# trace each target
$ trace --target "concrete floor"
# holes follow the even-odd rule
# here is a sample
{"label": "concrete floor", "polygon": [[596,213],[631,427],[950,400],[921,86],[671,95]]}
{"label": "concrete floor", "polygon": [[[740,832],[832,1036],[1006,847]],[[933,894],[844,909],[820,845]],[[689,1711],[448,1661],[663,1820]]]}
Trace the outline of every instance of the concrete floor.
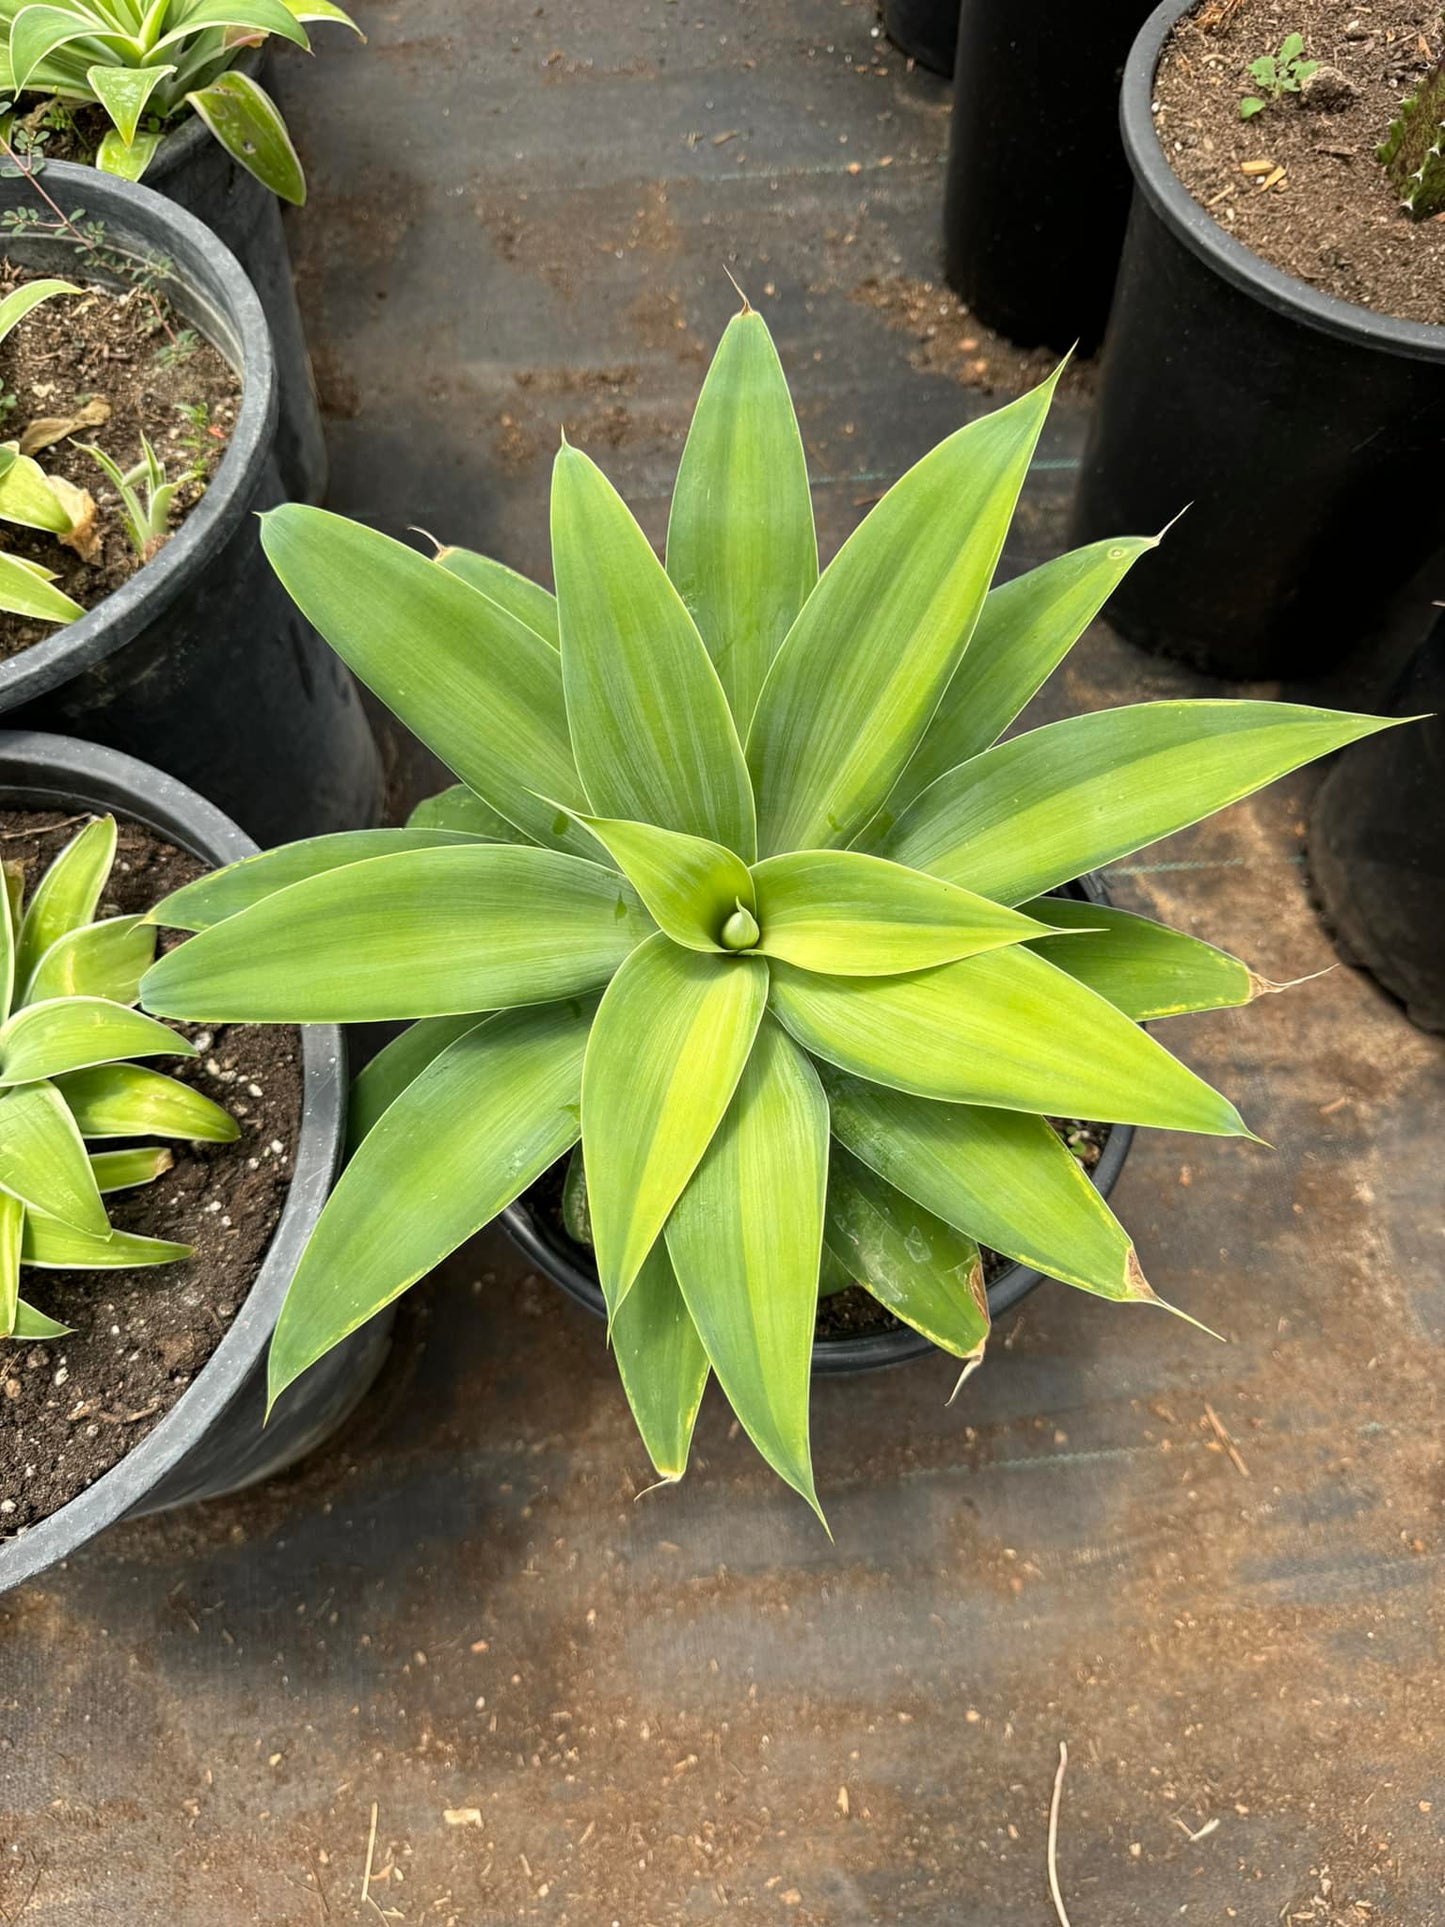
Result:
{"label": "concrete floor", "polygon": [[[244,1498],[114,1531],[68,1568],[0,1602],[0,1921],[34,1927],[311,1927],[384,1919],[411,1927],[653,1927],[715,1916],[814,1927],[1052,1927],[1044,1833],[1060,1740],[1070,1747],[1057,1857],[1072,1926],[1445,1922],[1441,1176],[1445,1054],[1358,975],[1344,969],[1245,1011],[1183,1021],[1168,1037],[1279,1148],[1142,1133],[1114,1197],[1158,1289],[1226,1334],[1222,1347],[1168,1317],[1045,1286],[1013,1320],[956,1406],[946,1361],[815,1390],[815,1450],[833,1545],[707,1401],[686,1485],[654,1493],[598,1330],[486,1234],[409,1299],[384,1381],[341,1439],[301,1471]],[[827,553],[910,460],[980,407],[955,318],[929,339],[945,94],[880,42],[870,0],[362,4],[366,49],[322,28],[315,66],[288,62],[281,81],[313,187],[291,230],[333,436],[336,507],[398,533],[412,522],[545,573],[546,477],[559,423],[608,468],[656,535],[704,358],[733,305],[725,265],[769,316],[796,387]],[[1332,961],[1305,894],[1302,776],[1110,873],[1118,900],[1212,936],[1280,980]],[[1201,687],[1097,627],[1039,706],[1043,715]],[[1058,407],[1009,552],[1010,569],[1056,550],[1088,400],[1078,387]],[[415,788],[419,759],[397,751],[396,790]]]}

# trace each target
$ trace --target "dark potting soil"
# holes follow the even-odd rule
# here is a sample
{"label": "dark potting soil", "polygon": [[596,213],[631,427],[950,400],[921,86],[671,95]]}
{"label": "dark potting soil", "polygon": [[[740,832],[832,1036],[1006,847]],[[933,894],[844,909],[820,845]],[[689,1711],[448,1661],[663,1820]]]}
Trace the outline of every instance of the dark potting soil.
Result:
{"label": "dark potting soil", "polygon": [[[287,1195],[301,1120],[300,1037],[291,1028],[179,1025],[200,1051],[198,1058],[149,1061],[225,1106],[241,1125],[242,1136],[230,1145],[169,1142],[175,1165],[151,1185],[107,1196],[108,1215],[120,1229],[190,1243],[196,1250],[190,1261],[129,1271],[22,1271],[21,1295],[48,1315],[74,1328],[70,1336],[43,1344],[0,1341],[0,1538],[44,1518],[91,1485],[138,1444],[177,1401],[214,1352],[255,1279]],[[99,914],[137,914],[207,867],[142,827],[121,819],[116,863]],[[46,865],[89,819],[51,811],[0,811],[0,855],[25,861],[27,893]],[[183,938],[163,932],[162,949]]]}
{"label": "dark potting soil", "polygon": [[[1445,324],[1445,217],[1414,221],[1404,210],[1375,152],[1405,99],[1445,47],[1440,0],[1208,0],[1175,30],[1161,60],[1155,87],[1156,123],[1163,151],[1186,188],[1219,224],[1265,260],[1325,293],[1395,318]],[[1247,70],[1251,62],[1276,51],[1290,32],[1303,34],[1304,57],[1322,63],[1299,94],[1286,94],[1246,121],[1238,115],[1242,96],[1265,97]]]}
{"label": "dark potting soil", "polygon": [[[89,610],[143,566],[126,530],[120,497],[83,444],[95,443],[126,471],[140,458],[144,432],[172,479],[190,473],[171,504],[172,530],[199,501],[232,434],[241,393],[240,378],[215,348],[192,331],[157,291],[142,284],[120,293],[85,282],[83,250],[74,266],[58,276],[87,289],[81,297],[57,296],[30,312],[0,346],[0,439],[13,440],[46,471],[90,492],[97,509],[93,529],[79,551],[47,533],[0,521],[0,546],[56,572],[56,586]],[[9,657],[56,631],[56,625],[0,612],[0,658]],[[9,263],[0,263],[0,296],[39,276]]]}
{"label": "dark potting soil", "polygon": [[[855,1284],[820,1299],[815,1320],[815,1337],[833,1338],[871,1334],[902,1328],[901,1323],[861,1285]],[[569,1160],[565,1159],[551,1167],[525,1194],[526,1202],[563,1236],[568,1237],[562,1214],[563,1186]],[[1111,1126],[1075,1120],[1050,1119],[1054,1127],[1085,1169],[1092,1172],[1110,1135]],[[987,1248],[981,1248],[985,1278],[990,1284],[1015,1262]],[[590,1254],[578,1246],[579,1257],[585,1262]]]}

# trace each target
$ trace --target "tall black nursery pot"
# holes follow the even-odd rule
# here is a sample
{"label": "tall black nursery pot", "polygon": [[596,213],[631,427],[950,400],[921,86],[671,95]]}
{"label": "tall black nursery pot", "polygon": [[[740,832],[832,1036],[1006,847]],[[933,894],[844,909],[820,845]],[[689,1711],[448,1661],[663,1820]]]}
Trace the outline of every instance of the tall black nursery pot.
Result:
{"label": "tall black nursery pot", "polygon": [[[318,504],[325,500],[328,476],[327,455],[314,381],[296,294],[280,203],[275,195],[229,155],[197,116],[192,113],[159,147],[144,176],[145,185],[165,195],[210,228],[238,259],[259,296],[271,332],[277,371],[278,409],[276,459],[288,498]],[[269,62],[264,50],[254,50],[236,62],[237,69],[264,83]]]}
{"label": "tall black nursery pot", "polygon": [[1185,189],[1163,155],[1151,116],[1152,80],[1166,36],[1189,7],[1167,0],[1148,20],[1131,53],[1122,90],[1121,120],[1135,191],[1071,534],[1080,544],[1123,531],[1155,531],[1189,505],[1161,554],[1144,561],[1111,596],[1108,621],[1132,641],[1223,675],[1245,678],[1306,677],[1341,661],[1376,625],[1380,612],[1445,537],[1445,493],[1439,482],[1445,435],[1445,326],[1395,320],[1323,294],[1267,263],[1225,232]]}
{"label": "tall black nursery pot", "polygon": [[1128,214],[1130,180],[1116,128],[1120,78],[1131,41],[1148,9],[1146,0],[1100,0],[1082,12],[1066,8],[1062,0],[963,0],[958,15],[955,85],[945,188],[944,235],[946,279],[980,321],[1022,345],[1093,351],[1103,334]]}
{"label": "tall black nursery pot", "polygon": [[[302,618],[263,557],[255,515],[285,499],[274,457],[276,409],[275,366],[265,316],[237,261],[206,228],[162,195],[89,169],[51,162],[38,179],[59,206],[103,223],[106,248],[155,264],[151,275],[189,324],[209,340],[242,376],[243,394],[231,440],[202,499],[152,560],[80,619],[0,663],[0,718],[10,725],[55,729],[135,754],[202,790],[262,844],[371,823],[379,811],[382,779],[378,753],[350,674]],[[63,238],[26,230],[0,235],[4,256],[29,268],[119,286],[125,284]],[[32,182],[0,178],[0,214],[21,208],[50,217]]]}
{"label": "tall black nursery pot", "polygon": [[947,77],[953,76],[961,0],[883,0],[883,25],[888,38],[904,53],[931,72]]}
{"label": "tall black nursery pot", "polygon": [[[523,1195],[501,1215],[504,1227],[532,1264],[579,1304],[602,1319],[606,1308],[592,1252],[576,1242]],[[876,1332],[815,1337],[812,1356],[813,1375],[846,1374],[878,1369],[925,1356],[935,1348],[927,1338],[901,1324],[895,1329]],[[986,1288],[991,1319],[996,1321],[1042,1283],[1042,1273],[1020,1263],[1009,1263]],[[1103,1197],[1110,1194],[1124,1163],[1134,1136],[1133,1126],[1113,1125],[1090,1178]],[[1091,874],[1058,892],[1086,901],[1108,902],[1101,878]]]}
{"label": "tall black nursery pot", "polygon": [[1352,746],[1337,759],[1317,795],[1309,826],[1308,857],[1311,879],[1331,932],[1347,961],[1365,966],[1423,1028],[1445,1034],[1445,618],[1443,614],[1402,678],[1391,705],[1394,714],[1424,719]]}
{"label": "tall black nursery pot", "polygon": [[[342,1160],[347,1076],[342,1032],[333,1026],[310,1026],[301,1031],[303,1079],[302,1116],[290,1191],[258,1275],[227,1334],[189,1388],[145,1440],[78,1497],[0,1547],[0,1592],[74,1553],[115,1521],[234,1491],[278,1472],[321,1443],[354,1408],[376,1375],[388,1348],[390,1317],[385,1313],[348,1338],[287,1390],[265,1424],[265,1351],[290,1280]],[[254,853],[255,845],[222,813],[176,780],[114,751],[38,733],[0,730],[0,805],[121,812],[210,864],[221,865]]]}

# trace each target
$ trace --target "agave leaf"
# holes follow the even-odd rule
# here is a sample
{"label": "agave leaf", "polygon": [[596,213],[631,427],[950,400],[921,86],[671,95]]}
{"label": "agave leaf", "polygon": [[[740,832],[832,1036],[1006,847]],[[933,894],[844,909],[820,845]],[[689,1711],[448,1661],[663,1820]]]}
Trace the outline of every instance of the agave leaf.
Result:
{"label": "agave leaf", "polygon": [[846,976],[876,976],[918,970],[1045,934],[1047,924],[1011,911],[917,871],[857,851],[823,850],[791,853],[766,859],[753,869],[761,931],[760,951],[804,969]]}
{"label": "agave leaf", "polygon": [[464,548],[444,546],[433,559],[435,564],[453,574],[503,607],[556,649],[559,645],[558,620],[556,598],[542,586],[499,562]]}
{"label": "agave leaf", "polygon": [[34,458],[17,454],[0,475],[0,520],[62,536],[69,535],[74,527],[73,515]]}
{"label": "agave leaf", "polygon": [[183,10],[172,15],[177,23],[155,43],[154,51],[187,39],[205,27],[236,28],[246,32],[273,34],[293,42],[304,49],[309,49],[309,40],[296,15],[279,0],[190,0]]}
{"label": "agave leaf", "polygon": [[476,839],[523,844],[534,840],[510,823],[464,784],[456,784],[418,803],[409,815],[407,827],[413,830],[438,830],[462,833]]}
{"label": "agave leaf", "polygon": [[84,291],[76,285],[54,278],[42,278],[24,284],[14,289],[0,301],[0,342],[4,341],[21,320],[43,302],[59,294],[78,295]]}
{"label": "agave leaf", "polygon": [[68,1336],[73,1329],[50,1318],[22,1300],[18,1302],[16,1319],[12,1335],[16,1340],[48,1340]]}
{"label": "agave leaf", "polygon": [[97,149],[95,163],[98,171],[136,182],[142,179],[163,138],[159,131],[139,131],[131,142],[126,142],[116,129],[108,129],[102,137]]}
{"label": "agave leaf", "polygon": [[1133,1020],[1141,1022],[1183,1013],[1245,1005],[1269,986],[1238,959],[1209,944],[1138,915],[1111,907],[1055,897],[1042,897],[1023,906],[1028,914],[1089,934],[1052,936],[1031,942],[1030,948],[1099,994]]}
{"label": "agave leaf", "polygon": [[54,572],[5,551],[0,554],[0,609],[31,619],[67,623],[86,614],[84,607],[53,586]]}
{"label": "agave leaf", "polygon": [[334,833],[287,844],[238,861],[181,886],[153,906],[147,918],[151,923],[189,931],[205,930],[297,882],[375,858],[406,851],[474,845],[478,838],[470,833],[410,825],[403,829],[372,829]]}
{"label": "agave leaf", "polygon": [[59,1077],[55,1081],[85,1139],[154,1135],[194,1141],[229,1142],[240,1136],[240,1126],[223,1107],[180,1081],[141,1065],[107,1063]]}
{"label": "agave leaf", "polygon": [[581,829],[538,796],[538,792],[579,810],[588,808],[571,749],[559,656],[526,624],[414,550],[344,518],[305,506],[286,504],[262,517],[261,542],[274,569],[297,605],[359,678],[465,783],[538,842],[589,854],[595,846]]}
{"label": "agave leaf", "polygon": [[742,750],[721,683],[688,611],[621,497],[591,459],[565,444],[554,460],[551,515],[553,558],[560,616],[561,660],[569,723],[578,767],[593,810],[603,816],[634,819],[714,841],[749,859],[754,849],[753,800]]}
{"label": "agave leaf", "polygon": [[[230,69],[200,89],[189,92],[185,98],[225,150],[268,189],[289,204],[303,205],[307,196],[304,172],[280,111],[269,95],[249,75]],[[158,44],[166,45],[169,35]]]}
{"label": "agave leaf", "polygon": [[174,1156],[168,1147],[143,1146],[94,1153],[90,1154],[89,1161],[96,1184],[103,1195],[151,1184],[174,1165]]}
{"label": "agave leaf", "polygon": [[552,850],[479,844],[398,853],[304,879],[179,945],[149,970],[142,984],[142,1002],[160,1014],[189,1016],[201,1021],[349,1022],[443,1015],[550,1001],[601,988],[652,926],[627,884],[611,871]]}
{"label": "agave leaf", "polygon": [[93,921],[114,860],[118,834],[114,817],[104,816],[86,825],[50,864],[36,886],[22,922],[17,947],[15,981],[22,986],[28,983],[45,952],[63,935]]}
{"label": "agave leaf", "polygon": [[666,570],[689,610],[716,667],[740,732],[746,732],[767,670],[818,578],[817,549],[805,455],[787,383],[765,321],[747,306],[727,326],[700,393],[677,476],[667,533]]}
{"label": "agave leaf", "polygon": [[473,1029],[446,1048],[399,1094],[358,1147],[321,1214],[288,1292],[271,1345],[268,1376],[271,1402],[316,1359],[386,1306],[504,1208],[577,1139],[582,1063],[590,1013],[577,1005],[553,1005],[507,1013]]}
{"label": "agave leaf", "polygon": [[920,795],[880,844],[893,859],[941,875],[1000,902],[1016,904],[1158,840],[1236,801],[1311,759],[1391,725],[1397,720],[1271,702],[1207,700],[1161,702],[1114,708],[1073,717],[1008,740],[945,775]]}
{"label": "agave leaf", "polygon": [[808,974],[776,961],[772,966],[771,1007],[804,1048],[859,1077],[924,1096],[958,1102],[1220,1135],[1249,1135],[1233,1106],[1102,998],[1025,947],[1016,946],[905,977],[857,979]]}
{"label": "agave leaf", "polygon": [[15,1336],[25,1337],[32,1334],[18,1330],[22,1306],[19,1296],[19,1282],[25,1209],[20,1199],[0,1191],[0,1338]]}
{"label": "agave leaf", "polygon": [[680,1480],[686,1468],[692,1435],[710,1370],[707,1355],[679,1288],[665,1242],[659,1238],[648,1255],[612,1324],[612,1342],[624,1390],[652,1464],[664,1480]]}
{"label": "agave leaf", "polygon": [[[849,1288],[857,1282],[851,1271],[832,1250],[825,1238],[820,1260],[819,1291],[820,1300]],[[837,1147],[835,1143],[830,1148],[830,1173],[832,1168],[832,1159],[837,1153]]]}
{"label": "agave leaf", "polygon": [[808,1408],[828,1158],[828,1105],[816,1073],[806,1057],[776,1024],[764,1021],[725,1116],[667,1223],[666,1240],[684,1300],[729,1403],[763,1457],[821,1516],[810,1461]]}
{"label": "agave leaf", "polygon": [[[989,590],[964,656],[916,750],[887,800],[885,811],[893,821],[914,798],[946,771],[984,751],[997,740],[1076,642],[1137,558],[1158,545],[1160,537],[1125,537],[1102,542],[1061,555],[1019,577]],[[874,830],[880,835],[887,824],[875,822]]]}
{"label": "agave leaf", "polygon": [[71,996],[102,998],[125,1006],[136,1003],[140,979],[154,958],[157,931],[142,915],[103,919],[66,933],[45,952],[23,993],[23,1002],[30,1003]]}
{"label": "agave leaf", "polygon": [[1081,1289],[1115,1300],[1140,1300],[1152,1298],[1127,1235],[1079,1165],[1044,1118],[1016,1112],[931,1101],[871,1085],[819,1067],[829,1095],[833,1132],[846,1149],[886,1181],[979,1243]]}
{"label": "agave leaf", "polygon": [[24,92],[39,65],[58,50],[80,40],[91,40],[126,57],[131,37],[108,28],[103,18],[81,7],[67,7],[40,4],[21,7],[12,17],[8,40],[8,59],[15,92]]}
{"label": "agave leaf", "polygon": [[978,617],[1056,381],[1056,375],[1033,392],[959,430],[922,459],[874,507],[825,572],[774,660],[750,725],[748,756],[757,795],[760,854],[848,844],[878,810],[913,753],[952,676]]}
{"label": "agave leaf", "polygon": [[586,816],[578,819],[586,824],[632,885],[658,926],[677,943],[698,951],[717,951],[725,947],[717,941],[720,930],[740,904],[750,910],[755,908],[753,880],[746,865],[733,852],[709,840],[659,828],[650,824]]}
{"label": "agave leaf", "polygon": [[348,1154],[352,1153],[394,1100],[443,1051],[480,1024],[490,1020],[486,1013],[471,1013],[421,1019],[413,1023],[372,1058],[352,1082],[348,1110]]}
{"label": "agave leaf", "polygon": [[767,969],[760,959],[745,956],[711,957],[681,948],[660,933],[638,947],[618,971],[601,1000],[587,1048],[582,1097],[583,1144],[597,1264],[610,1318],[617,1312],[729,1104],[756,1034],[767,995]]}
{"label": "agave leaf", "polygon": [[153,1055],[194,1056],[194,1047],[183,1036],[145,1014],[99,997],[67,997],[27,1005],[11,1017],[0,1033],[0,1085],[18,1085],[109,1062]]}
{"label": "agave leaf", "polygon": [[86,79],[93,93],[112,121],[122,143],[128,147],[134,143],[140,117],[156,88],[177,69],[172,64],[139,67],[95,64],[87,69]]}
{"label": "agave leaf", "polygon": [[23,1264],[44,1268],[129,1269],[177,1262],[193,1255],[192,1246],[112,1229],[105,1237],[94,1236],[26,1211],[23,1235]]}
{"label": "agave leaf", "polygon": [[835,1142],[831,1150],[824,1237],[850,1271],[889,1310],[941,1348],[963,1360],[980,1360],[991,1328],[981,1255],[977,1242],[879,1177],[873,1170]]}
{"label": "agave leaf", "polygon": [[28,1206],[77,1229],[104,1237],[109,1228],[98,1188],[77,1124],[58,1090],[47,1082],[37,1082],[0,1093],[0,1187]]}

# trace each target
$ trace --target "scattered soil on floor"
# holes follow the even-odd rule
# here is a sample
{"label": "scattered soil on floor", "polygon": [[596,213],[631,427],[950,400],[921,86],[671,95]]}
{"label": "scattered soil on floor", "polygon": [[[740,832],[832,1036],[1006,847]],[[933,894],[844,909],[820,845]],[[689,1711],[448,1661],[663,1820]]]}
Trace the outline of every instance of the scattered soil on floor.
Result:
{"label": "scattered soil on floor", "polygon": [[[149,1186],[107,1196],[108,1213],[117,1228],[192,1244],[196,1256],[176,1265],[127,1271],[22,1271],[21,1294],[39,1309],[73,1328],[71,1336],[46,1343],[0,1342],[0,1537],[44,1518],[81,1492],[149,1434],[210,1358],[253,1283],[286,1199],[301,1120],[300,1038],[293,1028],[175,1026],[199,1047],[196,1059],[155,1060],[155,1067],[197,1088],[232,1112],[243,1132],[231,1145],[171,1143],[175,1166]],[[121,820],[116,863],[100,909],[101,916],[139,913],[207,867],[144,828]],[[0,853],[25,862],[27,895],[43,869],[90,818],[36,811],[0,811]],[[183,939],[163,933],[162,948]]]}
{"label": "scattered soil on floor", "polygon": [[[919,372],[938,373],[979,392],[1015,396],[1042,383],[1061,359],[1051,348],[1022,349],[977,321],[947,285],[894,273],[871,273],[854,287],[851,298],[881,316],[890,328],[912,337],[918,346],[909,361]],[[1095,384],[1095,363],[1075,357],[1066,370],[1057,393],[1082,397],[1092,394]]]}
{"label": "scattered soil on floor", "polygon": [[[1445,47],[1440,0],[1207,0],[1197,13],[1179,25],[1166,48],[1155,83],[1156,123],[1164,153],[1189,192],[1222,226],[1270,263],[1328,294],[1396,318],[1445,323],[1445,217],[1415,221],[1402,208],[1376,153],[1401,105]],[[1276,51],[1290,32],[1303,34],[1304,58],[1322,63],[1298,93],[1286,93],[1249,119],[1240,120],[1240,99],[1265,94],[1247,70],[1252,62]]]}
{"label": "scattered soil on floor", "polygon": [[[141,434],[147,436],[171,479],[190,473],[171,505],[172,530],[200,500],[233,431],[241,393],[241,380],[215,348],[196,334],[157,291],[143,285],[121,292],[87,283],[82,258],[62,276],[86,288],[82,297],[57,296],[34,309],[0,345],[0,438],[18,440],[46,472],[89,492],[96,506],[95,524],[84,554],[45,532],[0,522],[0,546],[56,572],[56,586],[89,610],[142,566],[127,533],[120,497],[83,444],[95,443],[126,471],[141,457]],[[0,657],[9,657],[55,631],[56,625],[0,613]],[[0,265],[0,296],[39,276],[5,262]],[[79,415],[80,421],[69,434],[64,425]]]}
{"label": "scattered soil on floor", "polygon": [[[901,1329],[901,1323],[863,1287],[855,1284],[819,1299],[814,1334],[821,1338],[851,1337]],[[581,1267],[592,1274],[591,1248],[572,1239],[564,1223],[562,1205],[564,1184],[569,1160],[564,1159],[553,1166],[526,1192],[524,1201],[564,1243]],[[1050,1119],[1054,1127],[1086,1170],[1093,1170],[1110,1135],[1111,1126],[1074,1120]],[[983,1247],[982,1254],[986,1281],[991,1284],[1012,1266],[1014,1261]]]}

